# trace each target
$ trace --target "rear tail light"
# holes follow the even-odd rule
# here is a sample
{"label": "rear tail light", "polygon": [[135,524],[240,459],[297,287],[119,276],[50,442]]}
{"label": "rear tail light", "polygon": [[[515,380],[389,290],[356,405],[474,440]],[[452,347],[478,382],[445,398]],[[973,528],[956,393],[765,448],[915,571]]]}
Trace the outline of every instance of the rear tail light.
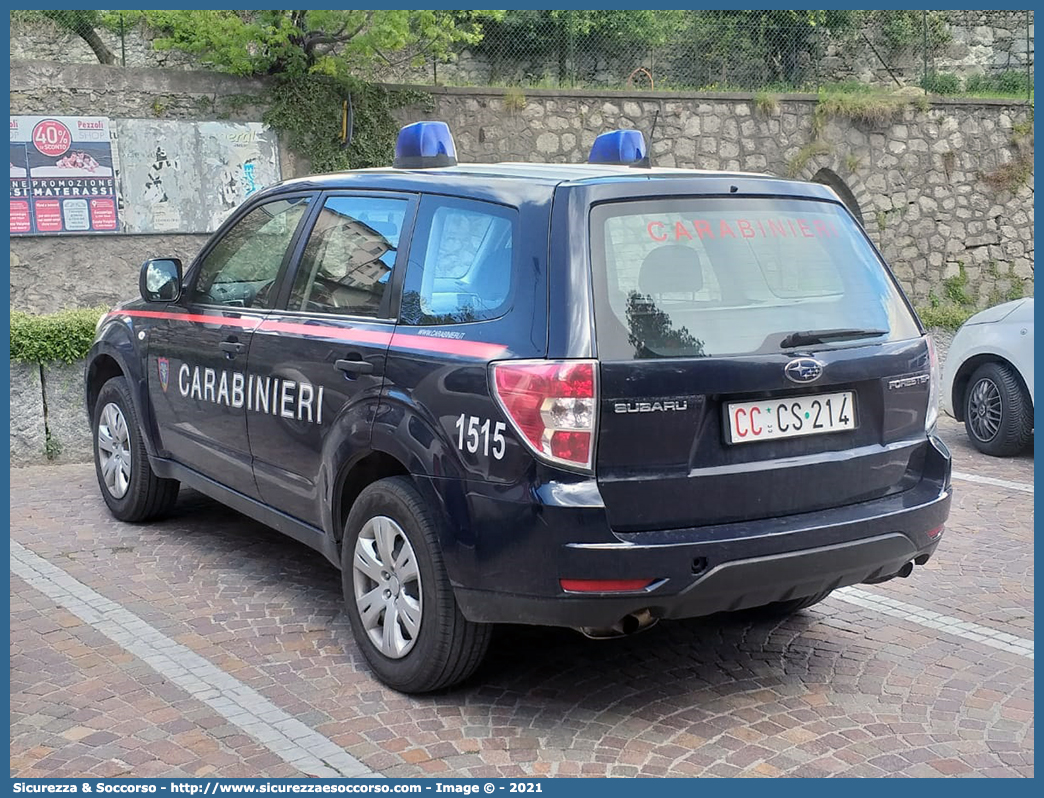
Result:
{"label": "rear tail light", "polygon": [[592,468],[597,410],[596,362],[587,360],[555,361],[536,360],[532,361],[505,361],[492,364],[493,392],[510,422],[521,439],[536,456],[548,462],[586,471]]}
{"label": "rear tail light", "polygon": [[925,428],[930,433],[938,421],[939,403],[941,388],[941,379],[938,356],[932,335],[926,335],[928,347],[930,374],[928,403],[925,421]]}

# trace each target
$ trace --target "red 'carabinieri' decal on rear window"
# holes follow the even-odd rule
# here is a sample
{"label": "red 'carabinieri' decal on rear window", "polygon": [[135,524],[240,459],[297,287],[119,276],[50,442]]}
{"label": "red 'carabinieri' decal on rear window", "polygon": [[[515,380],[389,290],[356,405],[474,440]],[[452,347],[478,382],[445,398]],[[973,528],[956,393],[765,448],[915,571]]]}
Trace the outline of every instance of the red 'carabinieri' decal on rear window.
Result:
{"label": "red 'carabinieri' decal on rear window", "polygon": [[647,226],[649,238],[659,242],[700,239],[755,238],[836,238],[841,234],[830,220],[777,217],[765,219],[720,219],[716,220],[698,219],[690,221],[650,221]]}
{"label": "red 'carabinieri' decal on rear window", "polygon": [[260,318],[256,316],[241,317],[138,310],[113,311],[108,315],[172,320],[214,325],[231,326],[262,333],[281,333],[328,339],[342,340],[367,345],[418,350],[486,360],[491,360],[503,355],[507,350],[506,345],[450,338],[434,337],[427,335],[354,327],[345,327],[317,322],[310,323]]}

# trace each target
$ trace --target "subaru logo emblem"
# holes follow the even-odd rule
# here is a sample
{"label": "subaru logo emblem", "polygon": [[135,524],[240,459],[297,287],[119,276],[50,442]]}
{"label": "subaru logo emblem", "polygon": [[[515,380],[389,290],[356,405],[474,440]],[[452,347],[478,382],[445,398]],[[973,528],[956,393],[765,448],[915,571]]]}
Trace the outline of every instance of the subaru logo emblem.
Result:
{"label": "subaru logo emblem", "polygon": [[785,367],[784,372],[787,378],[793,382],[798,383],[809,383],[815,381],[822,375],[823,369],[823,364],[819,361],[812,358],[798,358],[790,361]]}

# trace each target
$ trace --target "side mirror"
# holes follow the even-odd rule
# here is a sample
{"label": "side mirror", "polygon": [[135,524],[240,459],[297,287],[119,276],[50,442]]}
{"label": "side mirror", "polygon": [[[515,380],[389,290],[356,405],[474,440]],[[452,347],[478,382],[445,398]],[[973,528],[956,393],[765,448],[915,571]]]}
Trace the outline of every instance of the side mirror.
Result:
{"label": "side mirror", "polygon": [[141,295],[146,302],[175,302],[180,298],[182,287],[182,262],[176,258],[166,258],[164,259],[151,259],[142,264],[139,281],[139,287]]}

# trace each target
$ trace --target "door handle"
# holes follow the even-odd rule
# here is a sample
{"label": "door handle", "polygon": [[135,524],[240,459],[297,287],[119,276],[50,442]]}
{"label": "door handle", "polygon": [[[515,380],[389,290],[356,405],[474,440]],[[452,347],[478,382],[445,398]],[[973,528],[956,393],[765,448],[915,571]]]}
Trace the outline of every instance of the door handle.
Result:
{"label": "door handle", "polygon": [[219,349],[231,356],[243,353],[246,349],[246,344],[233,341],[223,341],[219,343]]}
{"label": "door handle", "polygon": [[335,368],[346,373],[346,375],[372,374],[374,370],[373,364],[364,360],[359,360],[339,359],[334,364]]}

